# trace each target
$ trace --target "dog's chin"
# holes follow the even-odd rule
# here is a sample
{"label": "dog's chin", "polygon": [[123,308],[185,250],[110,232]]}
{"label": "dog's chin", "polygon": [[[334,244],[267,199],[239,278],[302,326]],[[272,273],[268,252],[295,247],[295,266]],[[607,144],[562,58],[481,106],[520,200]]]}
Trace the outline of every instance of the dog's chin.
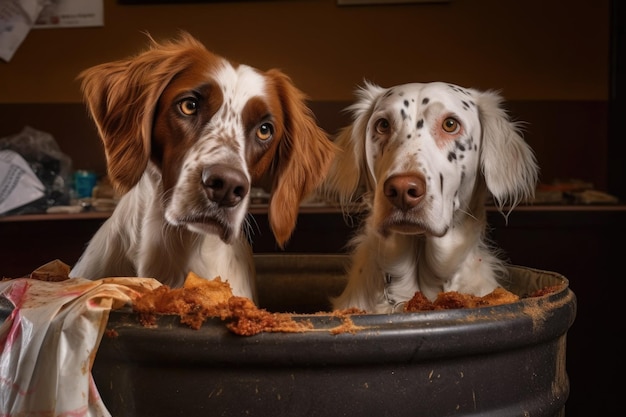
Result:
{"label": "dog's chin", "polygon": [[447,232],[447,228],[440,230],[420,221],[407,221],[389,220],[384,222],[379,229],[381,235],[388,236],[394,233],[406,235],[422,235],[436,237],[441,237]]}
{"label": "dog's chin", "polygon": [[203,234],[213,234],[219,236],[220,239],[227,244],[231,244],[235,240],[236,236],[232,228],[219,222],[213,221],[207,221],[200,223],[187,223],[186,225],[189,230],[196,233]]}
{"label": "dog's chin", "polygon": [[427,229],[424,228],[420,225],[409,223],[395,223],[387,225],[382,229],[389,233],[394,233],[410,235],[425,234],[427,233]]}

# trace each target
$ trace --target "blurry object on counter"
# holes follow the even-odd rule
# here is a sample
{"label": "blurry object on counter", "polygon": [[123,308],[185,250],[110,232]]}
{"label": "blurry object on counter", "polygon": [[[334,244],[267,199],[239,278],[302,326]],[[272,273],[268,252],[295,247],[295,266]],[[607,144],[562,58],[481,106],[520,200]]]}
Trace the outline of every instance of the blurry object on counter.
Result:
{"label": "blurry object on counter", "polygon": [[73,178],[74,190],[76,194],[76,198],[91,198],[93,190],[96,185],[97,181],[97,177],[95,172],[87,170],[78,170],[74,172]]}
{"label": "blurry object on counter", "polygon": [[570,204],[574,205],[579,204],[619,204],[618,198],[607,193],[594,189],[593,183],[577,179],[564,180],[556,180],[549,184],[542,183],[537,186],[534,203],[537,204]]}
{"label": "blurry object on counter", "polygon": [[[262,188],[256,187],[252,187],[250,193],[250,202],[252,206],[259,205],[263,206],[268,204],[270,199],[270,194]],[[299,204],[303,207],[320,206],[326,206],[330,204],[320,196],[315,193],[311,193],[311,194],[303,198],[301,204]]]}
{"label": "blurry object on counter", "polygon": [[113,199],[117,200],[121,197],[115,190],[112,185],[108,176],[104,176],[98,181],[93,189],[92,194],[92,198],[97,199]]}
{"label": "blurry object on counter", "polygon": [[250,203],[254,205],[257,204],[268,204],[270,196],[270,194],[263,189],[258,187],[252,187],[250,193]]}
{"label": "blurry object on counter", "polygon": [[38,201],[45,196],[45,187],[21,155],[14,151],[10,150],[0,150],[0,214],[4,214],[34,201]]}
{"label": "blurry object on counter", "polygon": [[55,206],[52,206],[47,208],[46,213],[49,214],[74,214],[82,212],[84,209],[82,206],[78,205],[59,205]]}
{"label": "blurry object on counter", "polygon": [[618,204],[619,200],[617,197],[601,191],[592,189],[587,189],[589,190],[578,191],[570,193],[565,193],[566,198],[569,198],[572,202],[572,204]]}
{"label": "blurry object on counter", "polygon": [[91,200],[92,209],[96,211],[113,211],[118,203],[121,196],[116,192],[112,185],[108,176],[105,176],[99,180],[93,190],[92,195],[92,202]]}
{"label": "blurry object on counter", "polygon": [[29,165],[31,169],[44,186],[44,196],[23,206],[14,209],[6,214],[16,214],[45,213],[49,207],[68,205],[71,199],[71,182],[72,162],[70,157],[63,153],[51,134],[26,126],[20,133],[0,138],[0,150],[11,150],[18,153]]}

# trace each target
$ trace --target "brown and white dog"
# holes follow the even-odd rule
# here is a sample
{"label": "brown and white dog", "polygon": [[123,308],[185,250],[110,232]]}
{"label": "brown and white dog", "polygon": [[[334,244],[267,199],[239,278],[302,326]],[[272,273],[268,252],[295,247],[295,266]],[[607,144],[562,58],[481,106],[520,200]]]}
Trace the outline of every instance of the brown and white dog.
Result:
{"label": "brown and white dog", "polygon": [[264,71],[230,61],[209,51],[187,32],[178,38],[161,44],[150,38],[151,47],[133,57],[88,68],[79,75],[86,103],[103,142],[110,181],[124,194],[112,215],[97,232],[69,275],[91,279],[113,276],[131,276],[152,277],[172,287],[180,286],[190,270],[207,279],[219,276],[230,283],[234,294],[255,299],[254,270],[251,249],[244,228],[250,226],[246,220],[251,186],[261,186],[270,192],[269,221],[277,242],[281,247],[288,241],[295,227],[300,203],[320,182],[336,150],[325,132],[318,126],[303,94],[282,71],[274,69]]}
{"label": "brown and white dog", "polygon": [[357,307],[372,313],[387,313],[395,311],[419,290],[432,301],[442,291],[455,291],[482,296],[494,290],[505,277],[506,269],[497,255],[497,250],[486,238],[486,202],[489,192],[505,215],[520,202],[533,196],[539,171],[533,152],[520,135],[517,123],[511,121],[502,106],[502,98],[494,92],[477,90],[441,82],[408,84],[385,88],[367,82],[358,92],[357,101],[348,108],[354,118],[352,124],[340,131],[335,143],[343,150],[331,167],[323,189],[327,196],[345,206],[364,199],[366,210],[364,224],[351,242],[352,254],[347,286],[333,304],[338,309]]}

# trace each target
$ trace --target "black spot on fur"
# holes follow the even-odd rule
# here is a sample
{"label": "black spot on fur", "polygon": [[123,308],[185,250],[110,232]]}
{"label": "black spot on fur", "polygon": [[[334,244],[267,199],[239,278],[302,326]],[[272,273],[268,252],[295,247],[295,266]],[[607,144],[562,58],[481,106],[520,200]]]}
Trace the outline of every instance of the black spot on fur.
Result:
{"label": "black spot on fur", "polygon": [[440,191],[443,195],[444,182],[444,178],[442,174],[440,172],[439,176],[440,184]]}
{"label": "black spot on fur", "polygon": [[405,107],[409,107],[409,102],[408,100],[404,100],[403,104],[404,104]]}
{"label": "black spot on fur", "polygon": [[456,153],[455,153],[451,151],[451,152],[448,153],[448,158],[447,158],[451,163],[452,161],[457,159],[457,157]]}
{"label": "black spot on fur", "polygon": [[404,109],[401,109],[401,115],[403,120],[405,120],[408,116],[406,112],[405,113]]}
{"label": "black spot on fur", "polygon": [[416,125],[417,130],[422,128],[424,124],[424,120],[423,119],[419,119]]}
{"label": "black spot on fur", "polygon": [[455,140],[455,144],[456,148],[460,150],[461,151],[465,151],[466,149],[465,147],[461,142],[457,140],[456,142]]}
{"label": "black spot on fur", "polygon": [[466,110],[470,109],[469,108],[469,106],[467,102],[463,100],[462,99],[463,108]]}
{"label": "black spot on fur", "polygon": [[424,105],[428,104],[430,100],[428,99],[430,98],[425,98],[422,100],[422,104]]}
{"label": "black spot on fur", "polygon": [[470,95],[468,91],[465,89],[456,85],[448,84],[448,87],[452,89],[455,92],[463,94],[467,96],[469,96]]}

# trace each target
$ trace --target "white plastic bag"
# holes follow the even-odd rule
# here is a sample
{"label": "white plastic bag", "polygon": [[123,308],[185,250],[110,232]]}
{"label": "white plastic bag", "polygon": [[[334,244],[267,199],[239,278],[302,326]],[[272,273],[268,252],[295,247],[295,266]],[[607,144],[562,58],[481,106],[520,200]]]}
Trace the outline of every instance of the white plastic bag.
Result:
{"label": "white plastic bag", "polygon": [[0,297],[6,297],[15,307],[10,315],[0,326],[0,416],[64,416],[111,417],[101,399],[92,377],[91,370],[111,310],[132,302],[143,292],[153,289],[162,284],[152,278],[107,278],[93,281],[80,278],[74,278],[58,282],[48,282],[30,278],[0,281]]}
{"label": "white plastic bag", "polygon": [[45,187],[22,156],[16,152],[8,149],[6,150],[0,150],[0,215],[13,209],[37,200],[45,196]]}

